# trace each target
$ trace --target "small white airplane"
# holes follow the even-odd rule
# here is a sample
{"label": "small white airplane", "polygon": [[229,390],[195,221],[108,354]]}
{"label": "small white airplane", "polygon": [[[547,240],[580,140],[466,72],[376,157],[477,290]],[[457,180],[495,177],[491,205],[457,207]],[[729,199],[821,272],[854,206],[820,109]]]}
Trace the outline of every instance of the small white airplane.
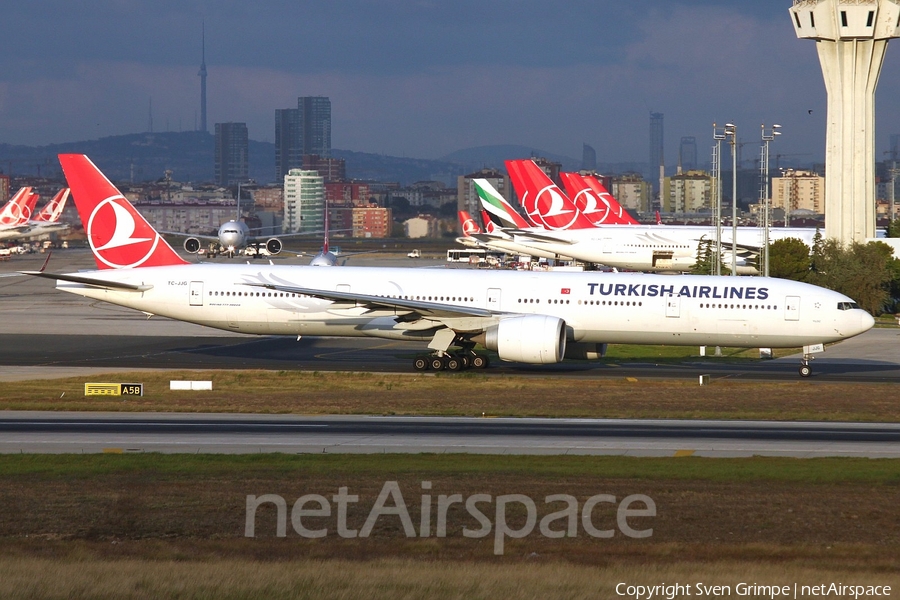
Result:
{"label": "small white airplane", "polygon": [[252,234],[251,230],[241,218],[240,201],[241,201],[239,184],[237,198],[237,217],[220,225],[215,236],[209,235],[190,234],[182,232],[162,231],[161,234],[185,237],[183,247],[186,252],[193,254],[206,253],[208,257],[215,256],[221,253],[231,258],[241,251],[245,251],[247,255],[259,258],[263,256],[263,249],[267,255],[278,255],[283,249],[282,238],[310,234],[300,233],[279,234],[267,236],[257,236]]}
{"label": "small white airplane", "polygon": [[370,337],[425,342],[433,354],[416,356],[413,367],[420,370],[487,366],[487,355],[473,351],[477,343],[497,352],[501,360],[537,364],[557,363],[566,358],[600,358],[607,343],[774,347],[805,347],[800,374],[810,375],[809,357],[826,343],[847,339],[870,329],[875,320],[843,294],[804,283],[767,278],[739,279],[731,277],[582,272],[533,272],[357,267],[323,269],[309,266],[260,264],[191,264],[183,261],[85,155],[65,154],[59,156],[97,265],[97,270],[64,274],[34,271],[25,274],[54,279],[59,290],[157,315],[229,331],[265,335]]}

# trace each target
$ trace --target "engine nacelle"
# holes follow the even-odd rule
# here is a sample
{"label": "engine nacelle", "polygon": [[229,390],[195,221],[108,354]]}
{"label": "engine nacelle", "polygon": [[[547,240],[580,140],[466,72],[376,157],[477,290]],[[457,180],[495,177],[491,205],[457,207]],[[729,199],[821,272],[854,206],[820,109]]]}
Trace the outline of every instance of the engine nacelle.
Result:
{"label": "engine nacelle", "polygon": [[607,349],[607,344],[603,343],[574,343],[567,344],[564,355],[566,359],[581,360],[598,360],[605,356]]}
{"label": "engine nacelle", "polygon": [[184,249],[189,253],[198,253],[201,247],[201,243],[199,239],[192,237],[188,237],[190,238],[186,238],[183,244]]}
{"label": "engine nacelle", "polygon": [[528,315],[504,319],[484,333],[484,347],[497,351],[501,360],[540,364],[549,364],[561,362],[566,352],[566,330],[564,321],[556,317],[541,315]]}
{"label": "engine nacelle", "polygon": [[276,255],[281,252],[283,246],[281,241],[277,238],[271,238],[266,242],[265,247],[267,251],[270,255]]}

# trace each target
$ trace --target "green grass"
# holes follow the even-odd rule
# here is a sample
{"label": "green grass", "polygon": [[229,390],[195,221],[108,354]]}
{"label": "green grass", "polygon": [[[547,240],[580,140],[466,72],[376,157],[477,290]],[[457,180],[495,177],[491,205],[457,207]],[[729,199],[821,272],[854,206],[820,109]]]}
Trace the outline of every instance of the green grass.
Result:
{"label": "green grass", "polygon": [[673,480],[691,480],[715,482],[777,481],[799,483],[819,483],[864,482],[880,485],[900,486],[900,459],[829,458],[803,459],[761,457],[725,459],[692,457],[668,458],[541,456],[505,456],[458,454],[314,455],[263,454],[245,455],[176,455],[150,454],[39,455],[0,455],[0,477],[31,476],[68,479],[104,475],[138,474],[193,477],[205,477],[244,472],[259,476],[279,474],[291,480],[291,473],[366,475],[385,477],[419,473],[435,476],[502,474],[555,478],[590,476],[618,479]]}

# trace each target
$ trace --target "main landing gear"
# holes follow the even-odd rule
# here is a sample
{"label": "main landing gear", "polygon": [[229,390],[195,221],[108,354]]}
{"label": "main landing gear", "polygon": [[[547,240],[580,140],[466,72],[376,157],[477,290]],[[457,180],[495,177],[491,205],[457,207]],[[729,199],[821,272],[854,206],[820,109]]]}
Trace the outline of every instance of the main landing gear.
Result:
{"label": "main landing gear", "polygon": [[434,370],[435,371],[460,371],[467,368],[473,368],[482,369],[489,366],[489,357],[484,354],[478,353],[470,349],[462,349],[462,350],[451,352],[437,352],[433,354],[417,356],[414,360],[413,366],[418,371]]}

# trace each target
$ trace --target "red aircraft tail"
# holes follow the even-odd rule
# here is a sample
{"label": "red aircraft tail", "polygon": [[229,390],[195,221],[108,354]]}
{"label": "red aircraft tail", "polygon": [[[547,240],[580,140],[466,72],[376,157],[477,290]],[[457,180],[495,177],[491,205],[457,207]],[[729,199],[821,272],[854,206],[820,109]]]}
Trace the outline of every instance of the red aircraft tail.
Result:
{"label": "red aircraft tail", "polygon": [[608,191],[603,184],[592,175],[588,175],[584,177],[585,182],[591,187],[600,198],[602,198],[609,207],[613,217],[620,224],[625,224],[634,225],[639,224],[618,202]]}
{"label": "red aircraft tail", "polygon": [[71,189],[74,200],[97,265],[99,269],[159,266],[187,264],[85,155],[77,154],[60,154],[59,158],[65,176]]}
{"label": "red aircraft tail", "polygon": [[70,194],[69,188],[63,188],[34,216],[33,220],[46,223],[54,223],[58,221],[64,209]]}
{"label": "red aircraft tail", "polygon": [[463,235],[467,237],[474,234],[483,233],[480,227],[471,215],[466,211],[458,211],[458,215]]}
{"label": "red aircraft tail", "polygon": [[31,187],[23,187],[16,192],[13,196],[0,210],[0,225],[9,226],[13,226],[24,225],[30,218],[39,196],[33,193]]}
{"label": "red aircraft tail", "polygon": [[593,224],[566,195],[531,159],[506,161],[506,165],[514,187],[530,220],[537,226],[552,230],[578,229],[593,228]]}

